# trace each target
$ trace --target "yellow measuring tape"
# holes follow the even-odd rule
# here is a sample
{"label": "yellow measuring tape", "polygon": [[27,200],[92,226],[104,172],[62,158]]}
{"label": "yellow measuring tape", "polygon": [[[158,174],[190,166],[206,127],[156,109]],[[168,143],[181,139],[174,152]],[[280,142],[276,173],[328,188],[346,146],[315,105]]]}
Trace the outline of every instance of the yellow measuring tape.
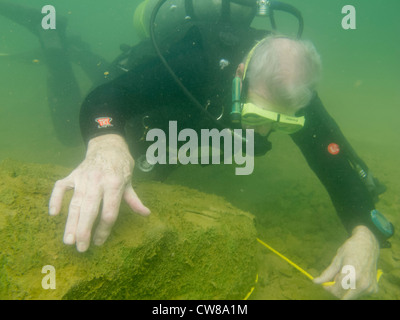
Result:
{"label": "yellow measuring tape", "polygon": [[[286,257],[270,246],[258,238],[257,237],[257,241],[265,247],[267,248],[274,253],[287,262],[311,280],[315,279],[314,278],[311,274],[306,271]],[[382,276],[383,272],[380,268],[377,271],[377,281],[379,282],[381,276]],[[245,300],[247,300],[253,292],[255,288],[255,285],[254,285],[244,299]],[[330,286],[335,284],[335,280],[330,282],[326,282],[321,285],[325,286]],[[257,273],[255,284],[257,284],[258,280],[258,275]]]}

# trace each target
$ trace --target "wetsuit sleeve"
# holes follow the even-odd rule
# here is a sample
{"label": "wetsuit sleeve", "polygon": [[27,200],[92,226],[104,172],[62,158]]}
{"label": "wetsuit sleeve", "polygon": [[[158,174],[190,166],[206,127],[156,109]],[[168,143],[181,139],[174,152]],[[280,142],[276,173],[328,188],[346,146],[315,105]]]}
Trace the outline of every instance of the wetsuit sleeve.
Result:
{"label": "wetsuit sleeve", "polygon": [[308,106],[303,110],[306,120],[304,128],[291,136],[293,140],[301,150],[311,168],[325,187],[328,192],[334,206],[343,224],[349,233],[358,225],[365,225],[377,236],[378,240],[383,241],[382,236],[370,219],[370,213],[374,208],[374,202],[367,188],[353,168],[349,160],[351,153],[350,146],[337,125],[324,108],[321,101],[317,95],[316,95]]}
{"label": "wetsuit sleeve", "polygon": [[[174,105],[174,101],[182,99],[183,93],[167,70],[158,57],[146,59],[146,63],[135,66],[133,69],[112,81],[96,88],[87,96],[82,105],[80,115],[80,125],[83,138],[86,143],[91,139],[97,136],[112,133],[125,135],[125,125],[127,121],[145,112],[149,112],[162,105]],[[166,59],[178,78],[192,91],[197,92],[205,80],[204,66],[206,65],[204,58],[203,45],[197,30],[189,30],[183,39],[171,46],[165,54]]]}
{"label": "wetsuit sleeve", "polygon": [[87,96],[82,105],[80,113],[80,124],[82,136],[86,145],[89,140],[97,136],[114,133],[124,136],[125,134],[124,128],[127,117],[127,111],[126,107],[128,103],[125,90],[114,83],[111,83],[100,86],[95,89]]}

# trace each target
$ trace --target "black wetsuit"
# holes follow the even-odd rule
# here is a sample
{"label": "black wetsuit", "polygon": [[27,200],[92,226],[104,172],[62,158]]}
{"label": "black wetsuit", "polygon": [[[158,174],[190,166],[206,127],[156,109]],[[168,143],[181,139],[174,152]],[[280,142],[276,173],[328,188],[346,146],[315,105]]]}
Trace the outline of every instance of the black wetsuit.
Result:
{"label": "black wetsuit", "polygon": [[[81,109],[80,121],[83,137],[86,142],[95,136],[111,133],[119,134],[134,142],[133,156],[137,158],[140,154],[144,154],[148,145],[143,139],[146,127],[163,129],[167,133],[169,120],[177,120],[179,130],[186,128],[214,128],[215,124],[194,106],[183,93],[154,52],[149,41],[145,41],[134,47],[126,58],[121,60],[122,74],[114,80],[95,89],[87,97]],[[252,29],[226,27],[221,25],[196,25],[183,32],[173,41],[166,39],[161,45],[168,63],[189,90],[210,113],[220,114],[223,106],[223,117],[218,121],[229,128],[229,114],[231,106],[231,92],[232,82],[237,66],[254,44],[265,36],[265,32]],[[361,180],[349,161],[352,151],[336,124],[326,111],[316,95],[308,106],[302,110],[306,118],[305,127],[291,137],[303,153],[309,165],[326,188],[341,220],[349,233],[356,225],[366,225],[382,240],[382,236],[370,220],[370,212],[374,207],[374,202],[367,188]],[[104,117],[112,119],[109,126],[100,127],[96,119]],[[229,60],[229,65],[222,69],[219,63],[221,59]],[[327,147],[332,144],[339,146],[333,152]],[[130,128],[130,137],[126,133],[126,128]]]}

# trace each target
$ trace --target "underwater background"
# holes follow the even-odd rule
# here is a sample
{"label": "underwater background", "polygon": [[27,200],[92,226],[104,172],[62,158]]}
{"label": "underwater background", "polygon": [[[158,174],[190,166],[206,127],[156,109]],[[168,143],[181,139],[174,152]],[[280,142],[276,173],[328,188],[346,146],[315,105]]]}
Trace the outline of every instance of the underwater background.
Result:
{"label": "underwater background", "polygon": [[[400,43],[399,39],[400,23],[397,14],[400,9],[400,4],[397,0],[367,1],[284,0],[301,10],[305,23],[303,37],[312,41],[321,55],[323,66],[323,76],[318,92],[327,110],[335,119],[350,142],[378,179],[386,185],[387,189],[377,206],[398,229],[400,202],[400,125]],[[220,195],[235,206],[256,216],[257,236],[316,276],[329,265],[337,250],[347,237],[324,188],[308,167],[300,152],[288,137],[276,135],[271,137],[274,149],[262,158],[257,158],[253,174],[245,177],[235,176],[233,167],[225,165],[205,167],[185,166],[174,172],[164,183],[183,185],[208,193]],[[0,160],[11,159],[35,163],[59,165],[74,168],[83,160],[86,146],[65,147],[56,138],[47,103],[46,66],[42,63],[39,40],[24,28],[0,15]],[[140,0],[96,1],[40,1],[16,0],[12,2],[40,9],[47,4],[55,5],[58,14],[68,17],[67,33],[79,35],[94,51],[110,61],[120,54],[120,44],[125,43],[131,45],[139,41],[133,26],[133,14]],[[330,299],[329,295],[283,261],[269,252],[261,250],[259,261],[259,282],[251,299]],[[381,249],[380,267],[384,271],[379,292],[365,299],[400,299],[400,240],[397,233],[391,240],[392,249]],[[344,30],[341,26],[343,5],[353,5],[357,11],[357,30]],[[276,18],[279,31],[291,33],[296,29],[296,22],[290,17],[277,13]],[[90,90],[91,82],[78,67],[73,67],[84,96]],[[266,21],[258,19],[254,22],[255,27],[265,28]]]}

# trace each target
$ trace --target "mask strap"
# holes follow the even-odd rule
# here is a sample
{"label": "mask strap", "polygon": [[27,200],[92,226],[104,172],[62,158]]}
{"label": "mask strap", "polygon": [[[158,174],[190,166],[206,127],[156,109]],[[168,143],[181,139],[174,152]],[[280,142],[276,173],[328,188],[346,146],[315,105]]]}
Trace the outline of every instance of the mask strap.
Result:
{"label": "mask strap", "polygon": [[246,77],[246,75],[249,64],[253,56],[256,49],[260,44],[262,41],[262,40],[258,42],[257,42],[250,51],[248,55],[247,56],[245,63],[243,77],[243,81]]}

